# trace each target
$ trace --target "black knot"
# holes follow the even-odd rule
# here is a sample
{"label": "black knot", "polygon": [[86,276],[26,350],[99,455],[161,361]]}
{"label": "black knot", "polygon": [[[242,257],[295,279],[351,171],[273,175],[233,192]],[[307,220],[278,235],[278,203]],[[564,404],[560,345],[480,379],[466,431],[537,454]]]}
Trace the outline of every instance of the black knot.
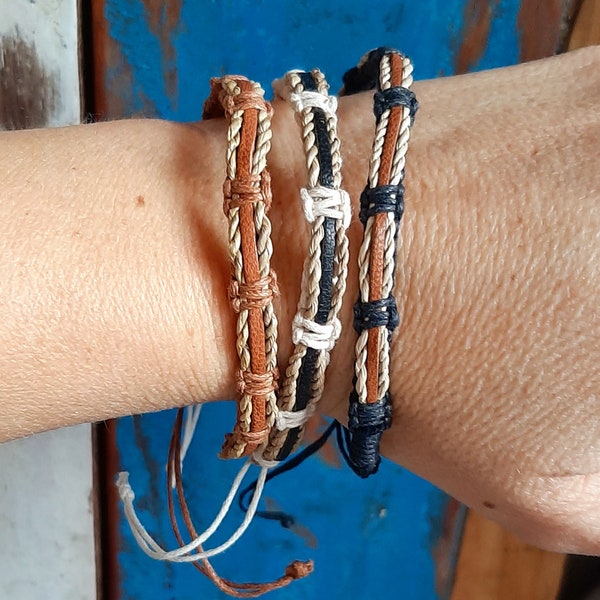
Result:
{"label": "black knot", "polygon": [[359,433],[365,435],[381,435],[384,431],[390,427],[392,418],[392,410],[388,391],[384,397],[371,404],[358,402],[357,396],[351,398],[349,406],[348,421],[348,429],[353,436]]}
{"label": "black knot", "polygon": [[343,95],[349,95],[364,91],[367,91],[375,88],[378,82],[381,59],[386,55],[397,51],[387,47],[379,47],[369,52],[361,61],[359,65],[348,70],[343,76]]}
{"label": "black knot", "polygon": [[390,212],[394,213],[395,222],[398,223],[402,217],[404,210],[404,188],[402,184],[396,185],[382,185],[372,188],[366,187],[361,194],[360,201],[360,207],[359,218],[364,226],[369,218],[379,213]]}
{"label": "black knot", "polygon": [[379,449],[382,433],[391,426],[392,412],[389,392],[375,403],[369,404],[359,403],[357,394],[354,390],[350,397],[349,418],[349,424],[344,436],[347,449],[343,453],[351,469],[363,479],[377,472],[381,459]]}
{"label": "black knot", "polygon": [[400,86],[396,86],[382,91],[375,92],[374,97],[374,115],[378,123],[383,112],[394,107],[402,106],[408,108],[411,121],[410,125],[413,126],[414,118],[419,106],[415,94],[408,88]]}
{"label": "black knot", "polygon": [[399,325],[399,317],[394,296],[391,295],[386,298],[367,302],[356,302],[353,309],[354,315],[354,328],[359,334],[368,329],[385,326],[391,332]]}

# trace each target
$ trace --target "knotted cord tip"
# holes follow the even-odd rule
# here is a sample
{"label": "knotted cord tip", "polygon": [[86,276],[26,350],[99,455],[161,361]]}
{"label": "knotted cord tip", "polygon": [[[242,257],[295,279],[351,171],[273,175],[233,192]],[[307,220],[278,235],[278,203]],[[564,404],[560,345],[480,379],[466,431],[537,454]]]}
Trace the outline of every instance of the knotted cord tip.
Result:
{"label": "knotted cord tip", "polygon": [[302,561],[296,560],[291,563],[286,567],[285,574],[286,577],[289,577],[293,580],[301,579],[311,574],[314,570],[314,560]]}
{"label": "knotted cord tip", "polygon": [[129,483],[129,472],[123,471],[119,473],[115,485],[117,486],[120,498],[124,502],[131,502],[135,499],[135,495]]}

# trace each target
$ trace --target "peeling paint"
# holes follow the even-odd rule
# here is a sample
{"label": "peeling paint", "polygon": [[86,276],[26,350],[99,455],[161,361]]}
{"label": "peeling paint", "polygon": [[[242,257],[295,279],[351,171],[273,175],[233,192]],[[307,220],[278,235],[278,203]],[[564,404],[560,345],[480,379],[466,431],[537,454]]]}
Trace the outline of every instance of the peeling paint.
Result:
{"label": "peeling paint", "polygon": [[16,32],[14,36],[6,35],[0,38],[0,127],[9,130],[33,128],[47,125],[58,101],[58,93],[55,73],[48,72],[38,57],[36,48],[22,39]]}
{"label": "peeling paint", "polygon": [[469,0],[466,4],[464,10],[464,24],[460,35],[461,43],[455,59],[455,73],[460,74],[465,73],[473,69],[473,68],[483,56],[487,47],[490,34],[491,24],[495,6],[498,0]]}
{"label": "peeling paint", "polygon": [[175,47],[173,41],[180,23],[182,8],[182,0],[171,0],[165,4],[164,0],[142,0],[145,7],[150,31],[159,38],[162,51],[162,67],[167,93],[175,104],[178,90],[178,76]]}
{"label": "peeling paint", "polygon": [[524,62],[538,59],[552,55],[561,50],[564,45],[570,30],[570,24],[579,2],[572,0],[546,0],[542,2],[538,0],[522,0],[517,20],[517,29],[521,34],[520,53],[520,61]]}

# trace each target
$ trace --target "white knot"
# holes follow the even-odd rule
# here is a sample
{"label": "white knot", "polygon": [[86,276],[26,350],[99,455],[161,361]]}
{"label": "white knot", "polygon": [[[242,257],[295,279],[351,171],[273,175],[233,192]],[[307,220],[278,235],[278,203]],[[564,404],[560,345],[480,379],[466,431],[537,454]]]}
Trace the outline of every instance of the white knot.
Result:
{"label": "white knot", "polygon": [[304,91],[300,93],[291,93],[289,97],[290,101],[294,106],[296,112],[300,112],[306,109],[320,108],[328,117],[336,119],[337,103],[337,97],[330,95],[324,95],[318,92],[310,91]]}
{"label": "white knot", "polygon": [[318,217],[329,217],[335,219],[342,220],[343,228],[347,229],[351,220],[351,207],[349,195],[345,190],[339,189],[334,189],[321,186],[317,186],[312,188],[301,188],[300,193],[304,214],[307,221],[312,223]]}
{"label": "white knot", "polygon": [[341,323],[339,319],[335,318],[331,322],[324,324],[320,324],[305,318],[297,314],[293,319],[292,328],[292,337],[294,344],[302,344],[313,349],[330,351],[334,346],[341,332]]}
{"label": "white knot", "polygon": [[304,409],[296,411],[279,411],[276,417],[276,426],[279,431],[283,431],[285,430],[303,426],[315,412],[315,406],[313,405]]}
{"label": "white knot", "polygon": [[134,503],[135,495],[129,483],[129,472],[124,471],[119,473],[117,478],[116,485],[118,489],[119,496],[124,503]]}

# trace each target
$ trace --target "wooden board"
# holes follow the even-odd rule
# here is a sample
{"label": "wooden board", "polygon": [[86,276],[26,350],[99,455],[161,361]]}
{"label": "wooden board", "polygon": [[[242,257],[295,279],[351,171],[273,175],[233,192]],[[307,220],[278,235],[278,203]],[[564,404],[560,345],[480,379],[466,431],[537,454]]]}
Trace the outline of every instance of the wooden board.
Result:
{"label": "wooden board", "polygon": [[578,13],[569,42],[569,49],[572,50],[588,46],[600,44],[600,0],[583,0],[582,4]]}
{"label": "wooden board", "polygon": [[[91,502],[92,478],[91,428],[87,425],[39,435],[0,446],[0,597],[26,600],[49,599],[91,600],[96,597],[94,526]],[[77,0],[12,0],[0,3],[0,129],[16,129],[74,124],[80,121]]]}
{"label": "wooden board", "polygon": [[539,550],[522,542],[496,524],[470,511],[467,521],[457,571],[452,600],[526,600],[554,600],[559,588],[565,559],[564,555]]}

